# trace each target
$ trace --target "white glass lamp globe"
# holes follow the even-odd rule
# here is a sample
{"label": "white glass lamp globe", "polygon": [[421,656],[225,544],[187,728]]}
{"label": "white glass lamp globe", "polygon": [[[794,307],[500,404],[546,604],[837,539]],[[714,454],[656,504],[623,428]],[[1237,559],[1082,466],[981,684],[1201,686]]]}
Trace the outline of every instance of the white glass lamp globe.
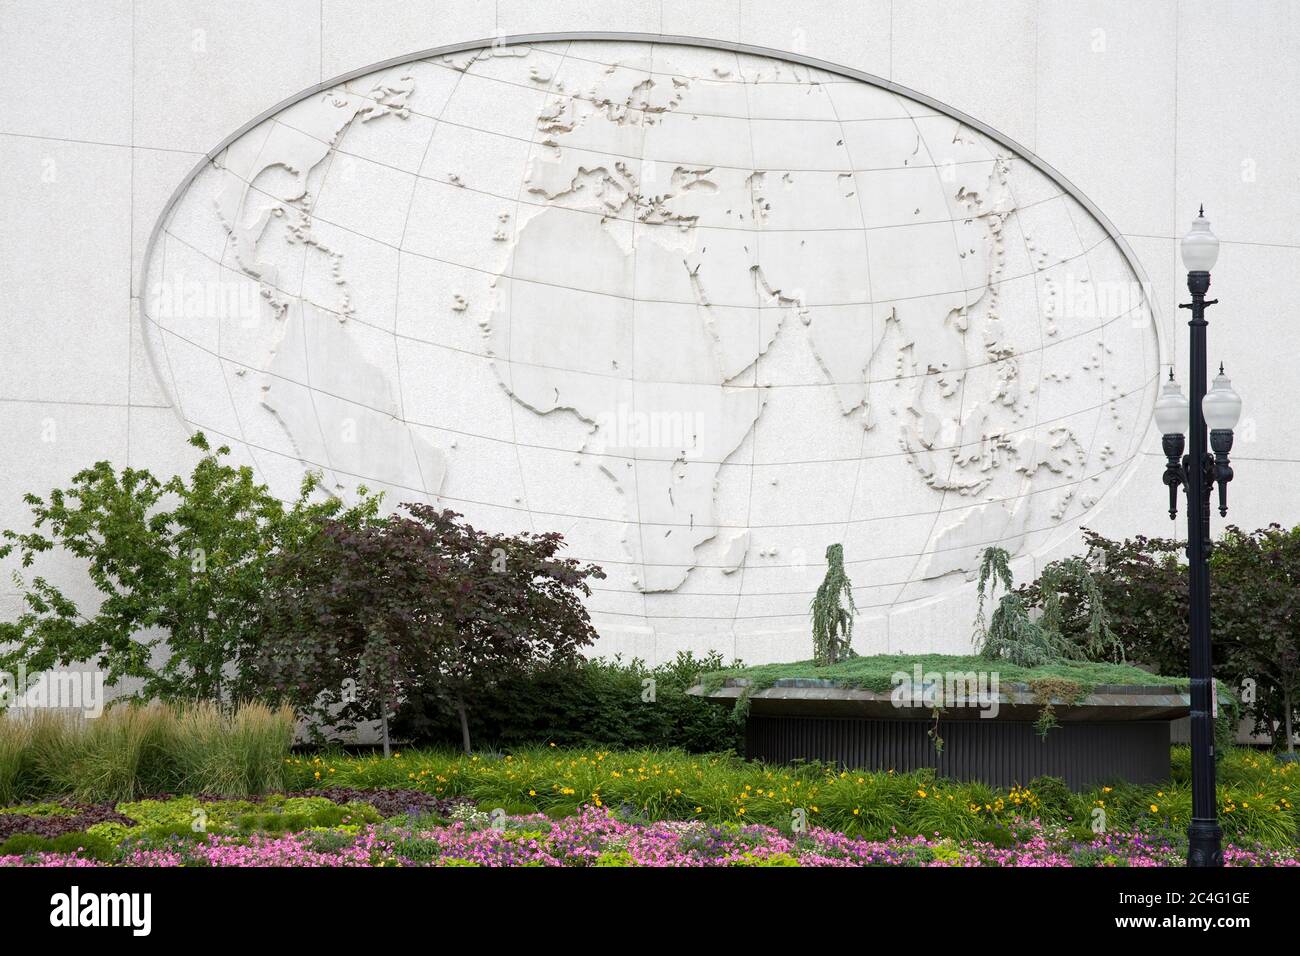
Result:
{"label": "white glass lamp globe", "polygon": [[1180,247],[1183,263],[1189,272],[1209,272],[1216,262],[1219,248],[1219,241],[1211,231],[1209,221],[1203,216],[1203,206],[1200,214],[1193,221],[1190,231],[1182,238]]}
{"label": "white glass lamp globe", "polygon": [[1233,430],[1241,417],[1242,401],[1239,395],[1232,389],[1230,379],[1223,373],[1222,368],[1214,380],[1211,388],[1202,399],[1202,409],[1206,423],[1213,430]]}
{"label": "white glass lamp globe", "polygon": [[1189,404],[1180,387],[1171,377],[1162,387],[1161,393],[1154,406],[1154,418],[1162,435],[1182,435],[1187,431],[1189,419]]}

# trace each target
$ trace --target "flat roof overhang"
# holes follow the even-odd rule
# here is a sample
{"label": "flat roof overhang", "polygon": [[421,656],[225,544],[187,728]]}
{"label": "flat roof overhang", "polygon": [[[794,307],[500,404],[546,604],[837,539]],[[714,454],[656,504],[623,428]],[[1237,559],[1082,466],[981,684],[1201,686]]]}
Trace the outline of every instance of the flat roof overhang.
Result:
{"label": "flat roof overhang", "polygon": [[[933,719],[930,706],[896,705],[891,693],[841,686],[832,681],[806,678],[787,678],[749,694],[750,713],[760,716],[849,717],[885,719]],[[1056,719],[1061,722],[1170,721],[1190,714],[1190,693],[1167,685],[1095,685],[1086,696],[1074,702],[1051,698]],[[995,719],[1035,721],[1045,704],[1026,683],[1001,684],[996,695],[942,707],[943,720],[988,719],[995,698],[998,706]],[[744,694],[752,682],[742,678],[728,678],[722,686],[708,693],[701,684],[686,690],[691,695],[720,702],[733,701]]]}

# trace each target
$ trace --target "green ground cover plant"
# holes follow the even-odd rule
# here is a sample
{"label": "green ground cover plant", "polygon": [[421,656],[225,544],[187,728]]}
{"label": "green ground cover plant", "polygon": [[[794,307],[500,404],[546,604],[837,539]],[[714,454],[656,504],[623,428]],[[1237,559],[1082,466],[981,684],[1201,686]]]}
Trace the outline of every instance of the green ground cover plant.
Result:
{"label": "green ground cover plant", "polygon": [[[460,755],[447,751],[406,751],[389,758],[328,753],[290,758],[285,774],[290,786],[415,787],[442,797],[467,797],[482,809],[521,814],[541,812],[555,819],[579,812],[583,806],[618,809],[648,820],[690,820],[755,822],[788,829],[797,809],[818,825],[856,836],[939,833],[955,838],[1007,839],[1006,829],[1017,816],[1056,822],[1083,836],[1102,818],[1107,829],[1184,831],[1191,818],[1189,763],[1186,748],[1174,748],[1172,779],[1166,784],[1140,787],[1118,780],[1075,794],[1054,778],[1040,778],[1009,789],[941,779],[932,772],[851,771],[814,763],[782,767],[747,761],[733,754],[694,755],[663,750],[611,751],[544,747],[497,755]],[[1294,806],[1300,779],[1298,766],[1255,751],[1233,749],[1221,758],[1218,793],[1221,822],[1228,837],[1277,847],[1296,846],[1300,815]]]}
{"label": "green ground cover plant", "polygon": [[[539,814],[502,814],[457,807],[448,811],[400,816],[373,823],[315,826],[292,832],[194,833],[116,840],[100,834],[68,833],[54,839],[24,834],[0,845],[0,866],[258,867],[464,867],[690,867],[921,866],[960,867],[1181,866],[1187,848],[1180,835],[1168,832],[1112,831],[1079,836],[1058,825],[1018,816],[1001,841],[950,838],[939,834],[907,836],[896,834],[877,840],[853,836],[813,824],[793,831],[747,822],[650,821],[612,810],[587,807],[579,814],[553,820]],[[1274,849],[1228,841],[1224,851],[1228,866],[1298,866],[1300,855],[1295,848]]]}
{"label": "green ground cover plant", "polygon": [[[1171,781],[1152,788],[1118,783],[1075,794],[1055,778],[1040,778],[1012,788],[995,788],[935,779],[933,774],[847,771],[820,766],[770,767],[725,755],[703,757],[663,751],[613,752],[544,749],[495,757],[410,752],[386,758],[324,754],[290,758],[290,778],[346,784],[249,800],[189,796],[153,798],[80,808],[71,818],[50,805],[0,808],[0,821],[17,825],[0,844],[0,865],[301,866],[476,865],[493,866],[780,865],[928,865],[1069,866],[1180,865],[1186,849],[1183,832],[1190,810],[1186,748],[1175,750]],[[1297,865],[1300,861],[1291,797],[1300,777],[1295,765],[1254,751],[1236,750],[1223,755],[1219,799],[1230,865]],[[48,821],[89,819],[102,818],[81,830],[51,829]]]}
{"label": "green ground cover plant", "polygon": [[[1025,685],[1041,708],[1036,727],[1044,737],[1056,724],[1056,708],[1074,703],[1100,685],[1164,686],[1186,691],[1191,684],[1187,677],[1165,677],[1129,664],[1075,659],[1055,659],[1029,667],[1004,659],[994,659],[981,655],[877,655],[856,657],[825,666],[812,661],[731,667],[702,674],[699,681],[707,693],[720,688],[729,678],[747,681],[749,685],[736,701],[733,714],[738,721],[747,711],[749,695],[785,679],[806,679],[828,681],[839,687],[887,693],[894,687],[894,674],[903,673],[910,679],[919,665],[923,674],[938,673],[996,672],[1003,693],[1014,684]],[[1217,726],[1221,744],[1228,746],[1241,709],[1237,700],[1221,682],[1219,686],[1220,714]]]}
{"label": "green ground cover plant", "polygon": [[792,678],[829,680],[842,687],[888,692],[893,688],[892,676],[900,671],[910,676],[918,664],[924,673],[953,671],[958,672],[996,670],[1003,685],[1015,683],[1031,684],[1035,680],[1051,677],[1073,681],[1085,689],[1105,684],[1174,686],[1181,689],[1190,685],[1187,678],[1166,678],[1127,664],[1069,660],[1054,661],[1034,667],[1026,667],[973,655],[887,655],[861,656],[823,666],[810,661],[724,668],[702,675],[702,682],[706,688],[717,688],[728,678],[742,678],[759,687],[771,687],[776,680]]}

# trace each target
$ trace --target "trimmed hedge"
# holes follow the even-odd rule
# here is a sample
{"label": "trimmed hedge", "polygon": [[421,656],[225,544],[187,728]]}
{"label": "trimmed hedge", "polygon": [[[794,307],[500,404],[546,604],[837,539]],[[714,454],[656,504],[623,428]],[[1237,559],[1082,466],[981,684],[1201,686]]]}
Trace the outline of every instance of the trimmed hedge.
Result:
{"label": "trimmed hedge", "polygon": [[[618,749],[674,748],[693,753],[741,751],[743,730],[726,709],[684,693],[702,674],[724,666],[717,653],[698,659],[689,652],[680,652],[674,661],[650,669],[641,660],[585,660],[572,667],[543,667],[515,675],[469,703],[468,716],[475,747],[511,748],[554,743],[558,746]],[[433,696],[414,694],[398,712],[393,727],[398,738],[425,744],[460,745],[461,735],[457,717]]]}

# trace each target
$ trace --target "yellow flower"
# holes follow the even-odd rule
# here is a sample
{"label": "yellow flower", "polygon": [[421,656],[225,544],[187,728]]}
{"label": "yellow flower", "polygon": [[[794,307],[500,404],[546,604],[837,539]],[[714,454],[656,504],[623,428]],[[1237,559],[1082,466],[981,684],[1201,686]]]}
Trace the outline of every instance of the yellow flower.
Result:
{"label": "yellow flower", "polygon": [[1150,805],[1150,812],[1154,813],[1158,812],[1158,806],[1154,803]]}
{"label": "yellow flower", "polygon": [[917,789],[917,793],[919,797],[924,798],[927,796],[926,791],[922,789]]}
{"label": "yellow flower", "polygon": [[529,792],[529,796],[532,797],[536,796],[536,792],[535,789],[530,789]]}
{"label": "yellow flower", "polygon": [[854,816],[860,815],[860,809],[855,807],[852,812]]}

